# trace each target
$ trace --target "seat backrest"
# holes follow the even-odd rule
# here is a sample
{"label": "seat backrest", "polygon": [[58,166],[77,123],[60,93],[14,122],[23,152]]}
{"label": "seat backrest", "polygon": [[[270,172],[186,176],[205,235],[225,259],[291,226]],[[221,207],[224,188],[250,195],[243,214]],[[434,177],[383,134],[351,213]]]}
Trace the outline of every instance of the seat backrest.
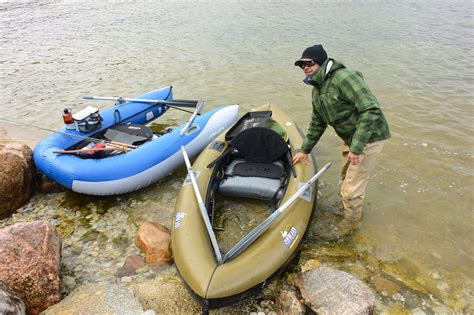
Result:
{"label": "seat backrest", "polygon": [[265,162],[270,163],[285,157],[289,149],[288,145],[280,135],[272,129],[261,127],[253,127],[242,131],[233,138],[230,142],[230,146],[238,151],[239,155],[243,157],[246,161],[253,162]]}
{"label": "seat backrest", "polygon": [[257,127],[266,127],[271,120],[272,112],[270,111],[257,111],[253,112],[248,112],[243,116],[226,132],[225,139],[228,143],[236,136],[246,129]]}

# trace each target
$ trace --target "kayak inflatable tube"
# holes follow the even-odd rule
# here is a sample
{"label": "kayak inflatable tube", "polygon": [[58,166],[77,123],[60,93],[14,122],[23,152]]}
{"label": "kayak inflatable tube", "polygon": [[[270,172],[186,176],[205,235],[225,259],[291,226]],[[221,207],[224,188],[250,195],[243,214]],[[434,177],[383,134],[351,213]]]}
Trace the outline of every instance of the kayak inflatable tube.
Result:
{"label": "kayak inflatable tube", "polygon": [[[200,206],[195,195],[193,186],[190,181],[185,181],[176,199],[171,232],[171,241],[174,263],[183,281],[193,297],[203,306],[203,314],[209,310],[229,305],[254,295],[284,271],[297,255],[308,230],[317,201],[317,183],[313,183],[308,190],[293,201],[283,213],[259,236],[238,254],[226,260],[228,253],[220,252],[224,258],[222,263],[217,262],[216,255],[200,211]],[[284,159],[280,150],[274,152],[281,157],[274,161],[275,154],[270,154],[267,161],[263,161],[262,151],[269,152],[278,147],[289,145],[288,150],[292,152],[302,146],[304,138],[295,122],[289,115],[274,104],[254,108],[253,113],[271,111],[271,119],[281,127],[288,138],[288,142],[283,140],[282,146],[272,139],[275,130],[265,131],[261,129],[272,129],[259,127],[255,118],[241,121],[226,133],[221,134],[214,142],[222,143],[221,150],[216,150],[210,145],[199,154],[192,167],[194,172],[200,175],[196,179],[197,188],[202,192],[202,198],[209,213],[217,215],[224,201],[229,200],[224,207],[238,213],[237,202],[252,201],[250,207],[261,213],[268,211],[268,197],[260,198],[266,202],[258,203],[252,202],[264,195],[267,190],[272,189],[271,185],[259,186],[261,176],[271,168],[272,163],[283,163],[286,168],[283,194],[279,197],[279,203],[272,205],[275,210],[285,204],[307,182],[313,177],[317,170],[312,155],[309,159],[310,165],[302,163],[291,165],[291,159]],[[250,162],[247,175],[241,177],[243,169],[237,170],[233,165],[233,161],[248,158],[249,153],[251,158],[257,157],[259,161],[268,164],[258,172],[258,163]],[[215,232],[218,240],[225,236],[227,223],[223,223],[223,230]],[[235,178],[230,190],[228,185],[225,192],[221,191],[223,184]],[[279,187],[276,187],[271,195],[275,196]],[[233,138],[229,139],[234,131],[238,131]],[[228,194],[231,189],[234,194]]]}
{"label": "kayak inflatable tube", "polygon": [[[111,195],[127,193],[146,187],[167,175],[185,162],[180,149],[183,145],[189,156],[195,156],[201,151],[216,137],[235,122],[238,118],[239,106],[235,105],[217,107],[197,117],[187,132],[182,135],[179,133],[185,124],[180,125],[170,132],[160,136],[126,153],[110,157],[95,159],[83,159],[73,154],[58,154],[53,151],[66,149],[84,140],[77,137],[65,135],[61,133],[69,133],[81,136],[93,136],[74,130],[61,129],[59,133],[55,133],[43,140],[34,147],[34,160],[38,170],[51,179],[76,192],[93,195]],[[155,104],[135,102],[128,102],[100,112],[103,119],[102,128],[93,132],[95,134],[119,123],[148,124],[166,112],[169,108],[164,104]],[[172,87],[166,87],[139,96],[136,98],[159,100],[172,100]]]}

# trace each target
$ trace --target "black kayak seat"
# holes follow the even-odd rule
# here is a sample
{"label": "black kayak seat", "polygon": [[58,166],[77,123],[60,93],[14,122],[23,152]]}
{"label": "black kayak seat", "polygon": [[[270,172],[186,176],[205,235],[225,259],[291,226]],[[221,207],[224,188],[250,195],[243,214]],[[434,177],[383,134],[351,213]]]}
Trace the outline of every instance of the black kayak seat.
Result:
{"label": "black kayak seat", "polygon": [[271,129],[263,127],[254,127],[242,131],[230,141],[230,147],[238,152],[238,156],[242,157],[249,162],[254,162],[271,163],[278,160],[283,160],[289,149],[288,145],[281,136],[275,131]]}
{"label": "black kayak seat", "polygon": [[261,127],[253,127],[244,130],[237,134],[229,143],[229,148],[234,158],[224,170],[224,175],[219,184],[218,191],[221,195],[242,197],[266,200],[274,200],[280,198],[283,190],[282,183],[285,176],[285,168],[283,163],[286,159],[289,149],[288,145],[280,135],[272,129]]}
{"label": "black kayak seat", "polygon": [[218,190],[219,194],[227,196],[232,196],[265,200],[271,200],[280,197],[281,191],[281,180],[285,172],[283,164],[281,161],[270,163],[261,163],[247,162],[241,159],[235,159],[225,168],[224,177],[220,182]]}
{"label": "black kayak seat", "polygon": [[104,134],[104,138],[110,141],[113,141],[131,145],[139,145],[144,143],[152,139],[153,135],[153,131],[148,127],[144,125],[134,124],[121,124],[110,127]]}

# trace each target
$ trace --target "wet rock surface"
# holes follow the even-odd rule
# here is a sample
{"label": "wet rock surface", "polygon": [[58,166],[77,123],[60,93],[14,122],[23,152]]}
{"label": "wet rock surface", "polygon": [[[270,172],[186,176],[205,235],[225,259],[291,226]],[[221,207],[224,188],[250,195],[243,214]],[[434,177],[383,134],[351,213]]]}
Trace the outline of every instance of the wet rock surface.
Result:
{"label": "wet rock surface", "polygon": [[24,302],[21,299],[7,284],[0,279],[0,314],[17,315],[24,315],[26,310]]}
{"label": "wet rock surface", "polygon": [[130,290],[122,285],[105,283],[98,283],[96,284],[88,284],[77,289],[61,302],[51,307],[43,313],[44,315],[65,314],[119,314],[142,315],[144,312],[140,303]]}
{"label": "wet rock surface", "polygon": [[[122,196],[104,197],[85,196],[68,191],[49,195],[36,194],[12,216],[0,221],[0,228],[23,222],[45,220],[56,226],[63,239],[61,263],[61,291],[64,298],[77,288],[92,283],[122,284],[131,288],[138,297],[143,309],[164,310],[164,305],[175,312],[182,313],[186,310],[200,312],[199,306],[193,299],[180,280],[173,264],[165,264],[158,269],[144,262],[144,255],[134,242],[140,225],[148,221],[170,228],[175,199],[187,171],[181,168],[176,174],[146,189]],[[322,267],[328,267],[349,273],[370,286],[376,294],[375,304],[377,312],[391,314],[404,311],[431,314],[473,313],[472,282],[453,271],[423,267],[403,257],[379,257],[377,248],[371,247],[361,233],[338,239],[320,238],[321,229],[329,226],[340,218],[333,213],[326,214],[324,209],[317,212],[308,237],[305,242],[296,268],[283,274],[252,298],[218,310],[212,310],[210,314],[239,313],[256,313],[274,314],[278,308],[278,297],[281,290],[294,290],[296,296],[301,297],[300,291],[293,289],[301,273]],[[426,295],[410,282],[415,281],[427,291]],[[175,291],[176,295],[167,294]]]}
{"label": "wet rock surface", "polygon": [[375,296],[371,289],[361,281],[346,272],[339,271],[328,267],[320,267],[303,273],[297,285],[307,305],[314,311],[319,314],[372,314],[375,307]]}
{"label": "wet rock surface", "polygon": [[4,280],[11,288],[17,292],[25,303],[29,314],[37,314],[43,310],[61,300],[59,271],[61,239],[54,226],[44,220],[30,223],[21,223],[1,229],[0,230],[0,278]]}
{"label": "wet rock surface", "polygon": [[33,157],[31,148],[24,144],[14,142],[12,143],[0,144],[0,220],[9,216],[29,199],[33,193],[35,188],[35,179],[36,171],[33,161]]}

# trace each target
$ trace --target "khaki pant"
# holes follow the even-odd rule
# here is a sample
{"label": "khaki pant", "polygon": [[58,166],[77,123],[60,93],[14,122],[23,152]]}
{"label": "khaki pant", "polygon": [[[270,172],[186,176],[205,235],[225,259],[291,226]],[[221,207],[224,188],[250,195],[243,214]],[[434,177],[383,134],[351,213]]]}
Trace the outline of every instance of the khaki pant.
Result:
{"label": "khaki pant", "polygon": [[342,178],[341,193],[343,201],[344,211],[344,216],[347,221],[354,222],[360,221],[362,217],[363,205],[366,189],[370,175],[374,168],[377,160],[384,146],[384,140],[367,144],[362,154],[361,162],[357,165],[352,165],[348,159],[349,147],[345,145],[342,152],[342,170],[341,174]]}

